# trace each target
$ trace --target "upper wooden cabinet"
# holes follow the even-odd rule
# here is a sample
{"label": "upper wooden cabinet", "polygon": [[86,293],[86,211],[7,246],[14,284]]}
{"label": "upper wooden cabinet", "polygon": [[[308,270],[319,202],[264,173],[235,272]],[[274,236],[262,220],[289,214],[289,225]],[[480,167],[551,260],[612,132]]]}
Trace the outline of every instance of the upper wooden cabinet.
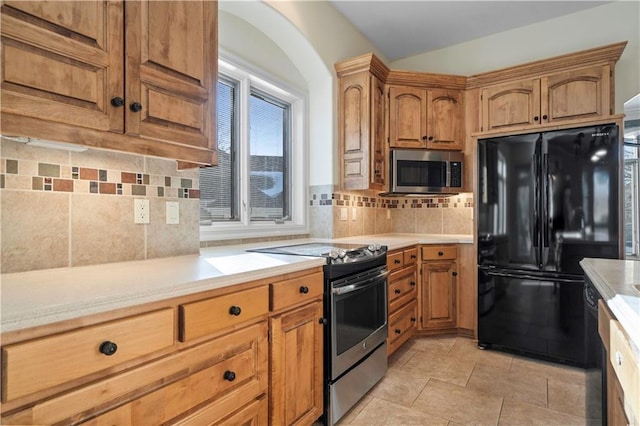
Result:
{"label": "upper wooden cabinet", "polygon": [[474,76],[468,78],[468,89],[478,88],[479,99],[480,131],[482,133],[532,129],[547,125],[580,123],[614,114],[613,77],[614,66],[621,54],[627,42],[623,42],[610,45]]}
{"label": "upper wooden cabinet", "polygon": [[458,90],[435,89],[429,90],[406,86],[389,86],[389,130],[390,136],[389,143],[391,148],[418,148],[459,150],[463,148],[463,115],[462,92]]}
{"label": "upper wooden cabinet", "polygon": [[163,157],[204,164],[217,162],[215,147],[215,90],[217,78],[217,2],[201,0],[192,2],[116,1],[84,2],[39,2],[5,1],[2,5],[2,125],[4,134],[35,137]]}
{"label": "upper wooden cabinet", "polygon": [[374,55],[368,54],[336,65],[339,81],[338,113],[340,168],[342,188],[348,190],[360,190],[365,189],[384,190],[386,186],[387,167],[386,162],[385,123],[385,92],[384,79],[388,69]]}
{"label": "upper wooden cabinet", "polygon": [[488,131],[517,126],[532,126],[550,124],[571,120],[590,119],[612,114],[613,108],[610,97],[610,84],[611,70],[608,65],[604,65],[554,74],[535,79],[522,80],[485,88],[481,91],[482,117],[482,128]]}

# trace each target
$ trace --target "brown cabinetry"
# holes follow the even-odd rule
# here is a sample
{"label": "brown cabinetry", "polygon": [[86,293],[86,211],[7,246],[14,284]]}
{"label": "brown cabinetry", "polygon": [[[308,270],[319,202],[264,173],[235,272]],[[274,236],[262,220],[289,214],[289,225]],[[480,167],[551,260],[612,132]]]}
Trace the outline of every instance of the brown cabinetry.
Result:
{"label": "brown cabinetry", "polygon": [[406,86],[389,86],[389,145],[393,148],[417,148],[463,150],[463,136],[462,127],[464,122],[463,117],[462,92],[458,90],[432,89],[424,89]]}
{"label": "brown cabinetry", "polygon": [[422,250],[422,282],[421,293],[422,311],[421,326],[423,330],[440,331],[455,330],[457,315],[457,268],[456,261],[458,249],[454,246],[424,246]]}
{"label": "brown cabinetry", "polygon": [[2,122],[3,134],[43,138],[201,163],[215,163],[215,91],[217,75],[217,2],[203,1],[189,2],[118,1],[72,2],[39,2],[5,1],[2,5]]}
{"label": "brown cabinetry", "polygon": [[270,320],[270,376],[269,417],[271,425],[300,425],[311,424],[321,416],[323,405],[323,339],[324,334],[322,298],[323,276],[321,271],[310,274],[284,278],[270,284],[272,309],[277,309]]}
{"label": "brown cabinetry", "polygon": [[387,170],[386,161],[385,124],[385,96],[384,77],[389,70],[373,55],[365,55],[336,65],[339,81],[338,115],[340,168],[341,183],[344,190],[359,190],[366,189],[385,190]]}
{"label": "brown cabinetry", "polygon": [[388,279],[388,325],[387,351],[389,356],[404,343],[412,337],[417,327],[417,264],[418,252],[416,247],[397,250],[387,253],[387,268],[390,273]]}

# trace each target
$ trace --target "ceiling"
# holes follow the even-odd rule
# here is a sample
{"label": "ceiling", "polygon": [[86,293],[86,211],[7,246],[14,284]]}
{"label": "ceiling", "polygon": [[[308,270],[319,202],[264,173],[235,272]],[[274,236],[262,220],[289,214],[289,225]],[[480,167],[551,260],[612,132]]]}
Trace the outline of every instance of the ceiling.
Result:
{"label": "ceiling", "polygon": [[611,1],[433,1],[429,0],[415,1],[384,1],[330,0],[337,9],[350,21],[391,61],[458,44],[467,41],[602,5]]}

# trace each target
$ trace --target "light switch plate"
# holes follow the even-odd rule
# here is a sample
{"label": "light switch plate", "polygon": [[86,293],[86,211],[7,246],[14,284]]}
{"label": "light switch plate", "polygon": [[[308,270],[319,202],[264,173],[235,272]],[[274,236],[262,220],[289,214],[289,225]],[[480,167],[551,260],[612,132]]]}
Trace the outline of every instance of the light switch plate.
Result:
{"label": "light switch plate", "polygon": [[343,221],[347,221],[348,219],[348,211],[346,207],[341,207],[340,210],[340,220]]}
{"label": "light switch plate", "polygon": [[166,202],[166,224],[179,224],[179,202]]}
{"label": "light switch plate", "polygon": [[356,221],[357,219],[357,209],[356,207],[352,207],[351,216],[352,221]]}

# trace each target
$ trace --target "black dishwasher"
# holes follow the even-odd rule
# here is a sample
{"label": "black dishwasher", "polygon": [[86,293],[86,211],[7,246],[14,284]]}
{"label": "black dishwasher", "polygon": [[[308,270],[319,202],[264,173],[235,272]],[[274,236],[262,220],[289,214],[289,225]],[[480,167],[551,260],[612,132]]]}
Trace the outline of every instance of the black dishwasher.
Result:
{"label": "black dishwasher", "polygon": [[584,291],[585,326],[586,332],[585,333],[587,356],[585,387],[585,417],[588,425],[607,425],[606,371],[607,353],[598,332],[598,300],[603,298],[595,287],[586,276]]}

